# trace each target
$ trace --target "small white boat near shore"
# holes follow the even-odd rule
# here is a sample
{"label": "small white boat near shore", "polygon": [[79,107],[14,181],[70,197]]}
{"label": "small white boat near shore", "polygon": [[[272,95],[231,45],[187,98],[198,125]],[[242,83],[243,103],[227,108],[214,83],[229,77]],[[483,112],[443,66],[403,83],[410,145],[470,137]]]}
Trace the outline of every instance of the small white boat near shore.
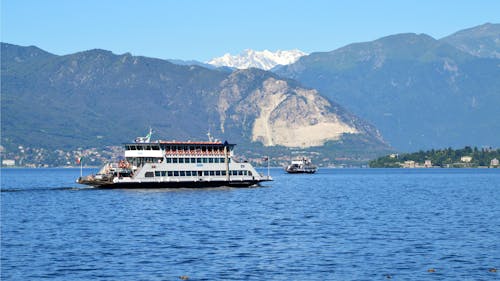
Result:
{"label": "small white boat near shore", "polygon": [[291,164],[285,167],[285,171],[288,173],[314,173],[317,171],[317,167],[311,163],[310,159],[303,157],[301,158],[297,158],[292,160]]}

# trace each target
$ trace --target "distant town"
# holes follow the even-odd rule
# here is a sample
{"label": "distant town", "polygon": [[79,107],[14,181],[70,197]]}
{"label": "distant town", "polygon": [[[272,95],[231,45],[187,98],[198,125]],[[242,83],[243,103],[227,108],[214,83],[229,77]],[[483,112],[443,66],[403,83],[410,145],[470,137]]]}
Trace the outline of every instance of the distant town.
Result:
{"label": "distant town", "polygon": [[[0,151],[1,167],[45,168],[56,167],[79,167],[81,158],[81,165],[87,167],[97,167],[109,162],[116,162],[120,159],[123,159],[123,155],[124,151],[122,146],[108,146],[103,149],[94,148],[69,150],[55,149],[57,150],[51,150],[44,148],[34,148],[23,146],[19,146],[15,149],[6,150],[5,148],[0,146]],[[288,163],[295,154],[300,153],[300,156],[314,157],[318,157],[320,153],[303,151],[297,152],[293,152],[289,155],[274,157],[270,159],[252,151],[248,150],[241,153],[236,153],[235,159],[242,162],[246,161],[258,166],[267,166],[269,160],[269,164],[275,166],[283,166]]]}
{"label": "distant town", "polygon": [[76,159],[81,159],[82,165],[85,166],[99,166],[111,160],[116,160],[123,156],[123,148],[120,146],[108,146],[101,150],[96,148],[69,150],[66,151],[61,149],[51,150],[44,148],[34,148],[22,146],[18,146],[16,150],[7,150],[3,147],[0,147],[1,163],[3,167],[25,167],[29,168],[56,167],[72,167],[79,166]]}
{"label": "distant town", "polygon": [[[285,166],[290,162],[291,158],[300,156],[315,159],[316,165],[324,167],[360,167],[383,168],[500,168],[500,149],[464,147],[466,148],[454,150],[450,148],[439,150],[422,151],[403,154],[393,153],[370,161],[366,160],[341,157],[333,159],[324,158],[321,152],[307,151],[292,151],[286,155],[272,155],[268,158],[249,150],[236,153],[235,159],[242,162],[246,161],[261,167],[269,165],[274,166]],[[3,146],[0,146],[1,167],[47,168],[54,167],[77,167],[81,165],[87,167],[98,167],[108,162],[123,159],[123,146],[108,146],[101,149],[94,148],[67,150],[60,149],[52,150],[44,148],[34,148],[23,146],[19,146],[15,149],[6,150]]]}

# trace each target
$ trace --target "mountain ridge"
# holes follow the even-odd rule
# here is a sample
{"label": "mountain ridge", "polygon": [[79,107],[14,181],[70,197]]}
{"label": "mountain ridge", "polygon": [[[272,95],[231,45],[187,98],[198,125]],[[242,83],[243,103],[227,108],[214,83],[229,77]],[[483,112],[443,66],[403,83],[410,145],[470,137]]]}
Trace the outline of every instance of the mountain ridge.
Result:
{"label": "mountain ridge", "polygon": [[[381,151],[390,149],[375,128],[344,110],[340,106],[320,97],[317,91],[304,88],[292,80],[282,78],[270,72],[253,68],[231,72],[213,70],[193,65],[178,65],[164,60],[132,55],[128,53],[117,55],[105,50],[94,49],[63,56],[49,56],[40,60],[35,56],[25,56],[31,60],[17,61],[7,56],[2,56],[2,143],[9,151],[19,146],[73,149],[80,147],[98,147],[118,144],[135,138],[149,126],[153,127],[158,137],[165,139],[203,139],[207,130],[220,139],[226,139],[240,144],[243,149],[254,147],[262,154],[270,147],[279,154],[288,153],[289,148],[313,149],[326,143],[341,142],[345,138],[366,144],[371,143]],[[325,131],[322,136],[308,135],[298,129],[320,124],[338,124],[338,130],[334,132]],[[270,108],[266,108],[263,116],[264,101],[276,96],[283,97],[283,101]],[[296,108],[306,111],[307,122],[292,117]],[[335,158],[331,151],[322,150],[329,160]],[[297,142],[292,139],[308,136],[307,142]],[[300,100],[300,107],[285,101]],[[262,131],[261,127],[267,127],[270,131]],[[2,48],[13,48],[2,43]],[[357,150],[362,152],[364,148],[358,146]],[[354,122],[341,121],[350,119]],[[274,84],[281,86],[274,88]]]}
{"label": "mountain ridge", "polygon": [[[500,63],[497,58],[479,56],[461,50],[444,40],[437,40],[429,36],[409,33],[383,37],[373,41],[353,44],[328,52],[315,53],[302,57],[296,63],[275,69],[276,74],[297,80],[307,87],[315,88],[332,100],[344,106],[350,111],[375,125],[395,148],[406,151],[448,146],[461,147],[465,145],[500,146],[500,127],[489,117],[500,103],[499,80],[493,77],[500,77]],[[496,36],[500,39],[500,29],[494,28]],[[469,33],[480,27],[469,29]]]}
{"label": "mountain ridge", "polygon": [[439,40],[454,46],[458,49],[474,56],[486,58],[500,58],[500,24],[486,23],[478,26],[458,31]]}

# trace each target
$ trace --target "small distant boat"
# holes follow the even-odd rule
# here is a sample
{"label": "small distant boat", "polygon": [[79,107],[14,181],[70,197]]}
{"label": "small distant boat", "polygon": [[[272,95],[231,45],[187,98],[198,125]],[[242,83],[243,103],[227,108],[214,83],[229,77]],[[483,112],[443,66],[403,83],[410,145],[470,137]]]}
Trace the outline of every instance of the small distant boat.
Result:
{"label": "small distant boat", "polygon": [[314,173],[317,171],[317,167],[312,164],[310,160],[304,157],[300,158],[299,158],[292,160],[291,164],[286,167],[285,170],[288,173]]}

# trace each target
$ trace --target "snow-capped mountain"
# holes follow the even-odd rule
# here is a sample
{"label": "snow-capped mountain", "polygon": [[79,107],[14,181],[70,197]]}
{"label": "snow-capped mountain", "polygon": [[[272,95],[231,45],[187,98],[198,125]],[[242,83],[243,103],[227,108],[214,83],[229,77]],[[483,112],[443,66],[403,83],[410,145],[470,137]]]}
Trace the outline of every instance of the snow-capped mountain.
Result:
{"label": "snow-capped mountain", "polygon": [[279,50],[275,52],[272,52],[268,50],[258,51],[247,49],[240,54],[234,56],[228,53],[221,57],[215,58],[206,63],[219,67],[220,66],[226,66],[241,69],[245,69],[253,67],[268,70],[278,65],[287,65],[296,62],[301,57],[308,54],[297,49],[291,50]]}

